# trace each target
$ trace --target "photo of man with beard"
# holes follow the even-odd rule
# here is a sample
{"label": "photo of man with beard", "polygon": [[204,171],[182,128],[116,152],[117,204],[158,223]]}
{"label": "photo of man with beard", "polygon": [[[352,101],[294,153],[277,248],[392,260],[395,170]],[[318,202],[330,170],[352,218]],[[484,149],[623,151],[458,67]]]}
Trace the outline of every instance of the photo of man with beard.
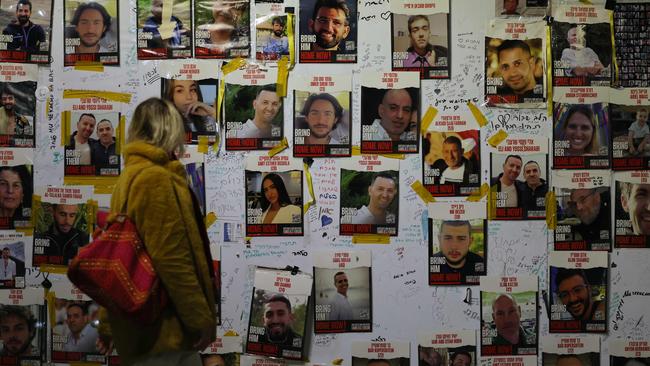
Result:
{"label": "photo of man with beard", "polygon": [[0,340],[2,340],[3,347],[0,356],[22,357],[27,356],[37,356],[39,352],[38,348],[32,345],[32,341],[36,335],[36,326],[37,320],[28,306],[4,305],[0,307]]}
{"label": "photo of man with beard", "polygon": [[300,49],[300,62],[313,63],[356,62],[356,2],[344,0],[314,0],[301,2],[301,24],[306,24],[308,27],[301,26]]}
{"label": "photo of man with beard", "polygon": [[52,0],[7,0],[0,3],[0,27],[3,36],[0,42],[0,62],[49,63],[53,2]]}
{"label": "photo of man with beard", "polygon": [[16,22],[12,22],[3,29],[3,35],[10,35],[12,40],[7,45],[7,50],[19,50],[31,52],[39,52],[41,44],[46,42],[46,34],[44,30],[40,25],[33,23],[30,19],[32,12],[32,3],[28,0],[18,0],[15,10],[16,14]]}
{"label": "photo of man with beard", "polygon": [[[594,256],[589,256],[585,264],[588,268],[572,268],[572,262],[566,262],[579,252],[560,252],[565,254],[562,264],[557,258],[549,257],[551,283],[550,284],[552,296],[551,300],[550,327],[550,332],[605,332],[607,325],[607,269],[595,263],[599,260]],[[607,252],[590,252],[587,254],[601,255],[603,264],[607,262]]]}

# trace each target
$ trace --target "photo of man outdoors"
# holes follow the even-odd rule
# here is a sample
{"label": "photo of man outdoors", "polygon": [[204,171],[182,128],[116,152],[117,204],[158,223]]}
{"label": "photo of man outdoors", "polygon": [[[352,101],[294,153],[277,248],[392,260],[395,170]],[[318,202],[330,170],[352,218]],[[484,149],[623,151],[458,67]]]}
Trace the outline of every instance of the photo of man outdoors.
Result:
{"label": "photo of man outdoors", "polygon": [[252,101],[252,106],[253,118],[249,117],[239,130],[229,130],[229,138],[263,138],[280,137],[273,134],[272,123],[278,114],[282,112],[282,99],[277,95],[275,84],[271,85],[266,85],[258,88],[255,97]]}
{"label": "photo of man outdoors", "polygon": [[305,101],[303,106],[298,115],[297,120],[297,125],[304,125],[296,128],[307,127],[309,130],[309,135],[304,137],[304,145],[337,145],[349,142],[349,136],[346,142],[342,142],[337,137],[342,133],[337,130],[343,118],[349,118],[343,113],[349,114],[349,111],[345,111],[341,104],[336,97],[328,93],[314,93],[309,95]]}
{"label": "photo of man outdoors", "polygon": [[[356,215],[352,216],[352,224],[369,224],[380,225],[390,223],[395,223],[395,213],[390,213],[386,210],[397,196],[397,187],[398,183],[392,175],[387,173],[378,173],[374,175],[368,188],[368,204],[361,207],[356,211]],[[394,218],[388,219],[389,215]]]}

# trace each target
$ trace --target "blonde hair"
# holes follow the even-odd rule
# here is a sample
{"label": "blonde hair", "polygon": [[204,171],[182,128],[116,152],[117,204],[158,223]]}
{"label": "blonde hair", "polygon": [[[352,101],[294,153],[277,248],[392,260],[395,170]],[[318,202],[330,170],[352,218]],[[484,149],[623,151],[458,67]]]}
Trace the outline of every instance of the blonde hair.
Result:
{"label": "blonde hair", "polygon": [[184,153],[185,132],[182,118],[172,102],[158,98],[149,98],[138,105],[133,114],[128,132],[128,137],[127,142],[142,141],[163,149],[166,153],[175,153],[180,154]]}

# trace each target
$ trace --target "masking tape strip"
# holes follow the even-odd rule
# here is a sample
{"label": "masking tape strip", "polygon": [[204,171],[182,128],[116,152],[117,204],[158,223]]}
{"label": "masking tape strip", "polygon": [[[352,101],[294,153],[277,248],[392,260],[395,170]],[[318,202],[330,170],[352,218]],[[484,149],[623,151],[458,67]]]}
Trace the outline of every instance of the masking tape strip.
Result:
{"label": "masking tape strip", "polygon": [[111,101],[130,104],[132,95],[129,93],[124,93],[105,91],[74,90],[64,90],[63,95],[63,99],[76,99],[90,97],[98,97],[106,99]]}
{"label": "masking tape strip", "polygon": [[505,140],[508,136],[507,132],[506,132],[502,129],[500,129],[497,133],[490,137],[487,141],[490,146],[495,147],[497,146]]}
{"label": "masking tape strip", "polygon": [[479,126],[482,127],[488,124],[487,118],[484,115],[481,111],[475,104],[470,101],[467,104],[471,112]]}
{"label": "masking tape strip", "polygon": [[[404,160],[407,156],[404,154],[375,154],[388,158]],[[351,155],[353,156],[357,156],[362,155],[361,151],[359,146],[352,146],[351,149]],[[368,155],[376,155],[374,154],[365,154]]]}
{"label": "masking tape strip", "polygon": [[173,35],[173,31],[176,25],[177,24],[173,21],[171,19],[173,11],[173,6],[174,0],[164,0],[163,3],[162,14],[161,19],[163,23],[158,27],[159,34],[163,40],[171,38]]}
{"label": "masking tape strip", "polygon": [[304,204],[303,214],[307,212],[312,205],[315,205],[316,202],[315,197],[313,186],[313,179],[310,170],[309,166],[307,163],[303,163],[303,168],[307,184],[308,189],[310,196],[310,200]]}
{"label": "masking tape strip", "polygon": [[63,111],[61,114],[61,135],[62,137],[60,143],[61,141],[61,146],[65,146],[70,144],[70,134],[71,136],[70,127],[71,115],[71,111]]}
{"label": "masking tape strip", "polygon": [[289,61],[286,56],[282,56],[278,63],[278,68],[276,86],[276,94],[280,97],[285,97],[287,94],[287,88],[289,69],[288,71],[289,65]]}
{"label": "masking tape strip", "polygon": [[435,202],[435,199],[431,194],[424,186],[420,180],[416,180],[416,181],[412,183],[410,187],[412,188],[425,203],[428,203]]}
{"label": "masking tape strip", "polygon": [[55,301],[56,295],[54,291],[50,291],[46,288],[44,296],[47,303],[47,307],[49,320],[50,324],[56,324],[56,314]]}
{"label": "masking tape strip", "polygon": [[487,183],[483,183],[480,187],[479,190],[474,191],[468,196],[466,200],[470,202],[478,202],[482,200],[489,192],[490,191],[490,187]]}
{"label": "masking tape strip", "polygon": [[206,216],[204,220],[206,228],[206,229],[213,225],[217,220],[217,215],[213,212],[209,212]]}
{"label": "masking tape strip", "polygon": [[287,16],[288,43],[289,45],[289,55],[290,69],[295,65],[295,31],[294,29],[295,15],[290,12]]}
{"label": "masking tape strip", "polygon": [[209,136],[205,135],[199,135],[198,138],[198,142],[197,151],[204,154],[208,153],[209,145]]}
{"label": "masking tape strip", "polygon": [[547,94],[546,98],[547,102],[547,113],[549,117],[553,115],[553,95],[552,60],[552,45],[551,26],[547,24],[546,29],[546,72]]}
{"label": "masking tape strip", "polygon": [[14,231],[19,232],[27,236],[33,236],[33,227],[18,227],[14,229],[16,230]]}
{"label": "masking tape strip", "polygon": [[246,65],[246,60],[240,57],[238,57],[223,65],[222,65],[221,69],[222,73],[221,81],[219,83],[219,87],[217,99],[217,114],[218,122],[222,120],[221,112],[225,90],[225,76],[234,71]]}
{"label": "masking tape strip", "polygon": [[276,155],[282,151],[288,148],[288,142],[285,136],[283,139],[276,145],[268,151],[268,156],[272,157]]}
{"label": "masking tape strip", "polygon": [[610,29],[612,49],[612,62],[614,70],[614,82],[616,83],[618,82],[620,77],[618,64],[616,56],[616,45],[614,33],[615,32],[614,25],[614,13],[613,11],[609,11],[610,19]]}
{"label": "masking tape strip", "polygon": [[585,4],[592,5],[592,4],[591,0],[580,0],[581,3]]}
{"label": "masking tape strip", "polygon": [[432,106],[430,104],[429,106],[421,121],[421,135],[425,135],[431,123],[432,123],[438,112],[438,110]]}
{"label": "masking tape strip", "polygon": [[547,227],[551,230],[555,230],[557,226],[557,206],[555,192],[553,191],[548,191],[545,197],[546,219]]}
{"label": "masking tape strip", "polygon": [[97,61],[77,61],[74,65],[74,69],[79,71],[98,72],[103,73],[104,71],[104,66],[101,62]]}
{"label": "masking tape strip", "polygon": [[339,358],[332,360],[331,364],[335,366],[339,366],[343,364],[343,360],[342,358]]}
{"label": "masking tape strip", "polygon": [[235,331],[236,330],[231,329],[227,331],[226,331],[223,336],[226,337],[236,337],[240,335]]}
{"label": "masking tape strip", "polygon": [[390,235],[368,234],[358,234],[352,236],[352,244],[390,244]]}
{"label": "masking tape strip", "polygon": [[42,209],[41,199],[40,195],[33,194],[32,197],[32,205],[31,226],[35,227],[36,214],[35,213]]}
{"label": "masking tape strip", "polygon": [[64,185],[89,185],[94,186],[94,193],[103,194],[111,194],[118,178],[117,176],[64,176]]}
{"label": "masking tape strip", "polygon": [[94,230],[94,226],[96,221],[96,217],[99,207],[99,205],[97,201],[92,199],[87,201],[87,221],[88,233],[92,235],[92,234]]}
{"label": "masking tape strip", "polygon": [[125,134],[126,116],[121,114],[119,122],[118,127],[116,130],[117,137],[116,140],[116,146],[115,148],[117,153],[121,155],[121,147],[124,145],[125,141]]}
{"label": "masking tape strip", "polygon": [[46,272],[58,274],[67,274],[67,267],[63,265],[44,264],[39,266],[39,270],[42,272]]}
{"label": "masking tape strip", "polygon": [[493,185],[495,186],[490,187],[489,191],[488,202],[488,220],[492,220],[496,219],[497,215],[496,216],[497,208],[497,185]]}

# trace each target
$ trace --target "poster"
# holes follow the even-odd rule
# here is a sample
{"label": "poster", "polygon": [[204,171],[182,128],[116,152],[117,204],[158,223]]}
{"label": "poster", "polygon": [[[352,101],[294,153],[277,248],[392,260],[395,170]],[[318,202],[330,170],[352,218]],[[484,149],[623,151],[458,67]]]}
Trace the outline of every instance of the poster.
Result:
{"label": "poster", "polygon": [[7,366],[39,364],[45,361],[47,344],[47,326],[48,322],[47,309],[44,305],[43,290],[36,288],[26,288],[0,291],[0,324],[2,328],[0,335],[3,347],[0,353],[0,365]]}
{"label": "poster", "polygon": [[554,250],[609,250],[611,246],[611,208],[610,197],[611,173],[607,171],[562,171],[556,170],[553,177],[555,196],[557,203],[557,226],[554,232],[555,238]]}
{"label": "poster", "polygon": [[486,206],[484,202],[464,202],[435,202],[429,204],[428,226],[429,250],[429,285],[478,285],[480,276],[486,275],[487,251],[487,225]]}
{"label": "poster", "polygon": [[419,365],[439,365],[462,366],[473,366],[478,364],[478,358],[476,346],[476,332],[473,330],[451,330],[439,332],[418,334],[418,347]]}
{"label": "poster", "polygon": [[650,20],[650,3],[646,1],[628,0],[620,0],[616,2],[613,13],[614,17],[614,35],[615,47],[618,69],[618,80],[621,86],[626,88],[631,87],[646,87],[650,86],[649,76],[646,71],[650,65],[650,57],[649,50],[644,47],[644,40],[639,36],[645,31],[643,27]]}
{"label": "poster", "polygon": [[195,58],[200,59],[227,59],[239,57],[247,58],[250,53],[251,36],[250,31],[250,0],[234,0],[230,1],[214,0],[194,0],[194,16],[195,26],[194,30]]}
{"label": "poster", "polygon": [[5,147],[35,147],[36,94],[38,75],[38,67],[34,65],[10,64],[0,64],[0,146]]}
{"label": "poster", "polygon": [[36,267],[44,265],[60,265],[67,266],[69,262],[77,253],[80,248],[88,244],[90,239],[89,235],[93,228],[94,217],[91,206],[88,201],[92,199],[93,188],[89,186],[65,186],[61,187],[50,186],[46,187],[36,187],[35,192],[39,199],[34,202],[33,214],[34,218],[34,243],[32,264]]}
{"label": "poster", "polygon": [[205,156],[203,153],[199,152],[197,146],[189,145],[185,147],[185,152],[179,160],[183,163],[187,174],[188,183],[199,204],[201,213],[204,217],[206,214],[206,199],[205,176]]}
{"label": "poster", "polygon": [[548,6],[551,1],[547,0],[494,0],[495,4],[495,16],[499,17],[516,18],[523,16],[526,17],[542,17],[546,14]]}
{"label": "poster", "polygon": [[86,1],[64,0],[64,66],[73,66],[80,63],[100,63],[104,65],[120,65],[119,35],[120,31],[119,22],[119,9],[117,0]]}
{"label": "poster", "polygon": [[8,229],[22,227],[27,227],[31,225],[32,209],[33,177],[33,151],[30,149],[23,149],[7,148],[0,151],[0,229]]}
{"label": "poster", "polygon": [[25,283],[26,265],[27,261],[26,256],[26,249],[32,246],[33,242],[33,237],[21,232],[10,230],[0,230],[0,289],[20,289],[25,287]]}
{"label": "poster", "polygon": [[342,75],[328,75],[324,74],[315,74],[291,80],[294,97],[294,136],[293,151],[295,157],[351,157],[352,112],[352,87],[350,78]]}
{"label": "poster", "polygon": [[300,36],[299,47],[299,63],[357,63],[357,21],[358,17],[357,8],[357,1],[347,0],[329,4],[318,0],[305,0],[300,2],[299,32]]}
{"label": "poster", "polygon": [[[234,365],[237,358],[237,354],[242,352],[241,337],[239,336],[233,336],[219,335],[218,333],[216,340],[207,347],[200,355],[204,366],[227,366]],[[243,358],[252,356],[242,356],[240,360],[243,365]]]}
{"label": "poster", "polygon": [[50,63],[50,56],[52,25],[52,19],[54,0],[43,0],[32,3],[23,3],[17,1],[4,1],[0,6],[2,13],[0,17],[0,29],[2,29],[2,38],[0,38],[0,62],[22,62],[44,64]]}
{"label": "poster", "polygon": [[610,355],[609,360],[611,366],[640,366],[647,364],[650,354],[649,341],[646,339],[634,340],[636,339],[610,339],[608,348]]}
{"label": "poster", "polygon": [[272,157],[265,155],[249,155],[246,162],[245,178],[246,182],[246,236],[302,236],[304,232],[303,207],[304,200],[303,193],[302,165],[300,161],[285,155],[276,155]]}
{"label": "poster", "polygon": [[510,135],[491,151],[491,172],[489,205],[490,209],[489,214],[491,219],[514,220],[525,219],[529,220],[546,218],[546,211],[545,198],[549,189],[548,176],[548,163],[547,142],[546,138],[540,137]]}
{"label": "poster", "polygon": [[277,61],[283,56],[290,57],[290,50],[294,49],[293,37],[294,29],[288,27],[294,25],[288,23],[289,13],[292,17],[293,8],[285,8],[276,4],[257,4],[255,8],[256,12],[255,28],[256,34],[256,59],[263,61]]}
{"label": "poster", "polygon": [[284,98],[279,96],[276,91],[277,69],[263,69],[257,65],[249,64],[243,68],[235,71],[225,76],[225,94],[223,108],[223,119],[226,131],[226,150],[268,150],[279,144],[284,136],[284,111],[283,106]]}
{"label": "poster", "polygon": [[650,247],[650,229],[645,218],[647,217],[649,204],[648,200],[650,196],[650,185],[648,181],[650,178],[650,172],[646,171],[630,171],[628,172],[618,172],[614,174],[614,215],[615,219],[614,236],[614,244],[616,248],[645,248]]}
{"label": "poster", "polygon": [[608,169],[610,165],[611,152],[610,147],[610,133],[611,125],[608,111],[609,107],[607,103],[596,102],[591,104],[555,103],[553,117],[554,121],[553,136],[553,169]]}
{"label": "poster", "polygon": [[648,115],[650,111],[650,89],[644,88],[628,88],[624,89],[610,89],[610,116],[612,132],[612,169],[617,170],[625,170],[644,169],[650,167],[650,127],[648,127]]}
{"label": "poster", "polygon": [[321,252],[314,257],[315,317],[314,331],[316,334],[323,333],[355,332],[372,332],[372,292],[371,269],[371,251],[335,251],[333,252]]}
{"label": "poster", "polygon": [[[187,0],[178,0],[166,3],[162,0],[137,0],[137,14],[138,18],[137,25],[137,52],[139,60],[154,59],[164,59],[187,58],[192,57],[192,37],[191,2]],[[169,9],[164,5],[170,5]]]}
{"label": "poster", "polygon": [[607,329],[607,301],[609,289],[608,280],[608,252],[580,252],[556,251],[549,254],[549,261],[550,333],[605,333]]}
{"label": "poster", "polygon": [[364,72],[361,76],[361,153],[366,154],[389,153],[417,153],[419,146],[420,120],[419,116],[420,94],[420,82],[418,73],[412,72]]}
{"label": "poster", "polygon": [[581,336],[571,335],[569,336],[545,336],[542,340],[543,349],[542,358],[542,366],[600,366],[600,337],[591,335],[587,336],[583,335]]}
{"label": "poster", "polygon": [[398,235],[399,193],[399,161],[375,155],[362,155],[350,158],[340,163],[341,170],[340,181],[341,192],[340,201],[340,235],[369,234],[377,234],[394,236]]}
{"label": "poster", "polygon": [[351,341],[351,348],[352,357],[351,366],[408,366],[410,361],[410,345],[408,342],[385,340],[373,340],[371,341]]}
{"label": "poster", "polygon": [[309,306],[309,298],[312,291],[312,283],[313,279],[311,275],[282,270],[257,268],[255,272],[255,276],[248,330],[248,336],[245,347],[246,353],[296,360],[304,359],[304,349],[306,333],[307,310]]}
{"label": "poster", "polygon": [[391,3],[392,71],[419,71],[421,79],[445,79],[451,77],[450,6],[448,0],[425,1],[419,0],[395,0]]}
{"label": "poster", "polygon": [[507,20],[495,19],[490,22],[485,39],[485,89],[486,101],[489,106],[500,107],[529,108],[544,108],[546,99],[546,57],[545,32],[546,22],[537,20]]}

